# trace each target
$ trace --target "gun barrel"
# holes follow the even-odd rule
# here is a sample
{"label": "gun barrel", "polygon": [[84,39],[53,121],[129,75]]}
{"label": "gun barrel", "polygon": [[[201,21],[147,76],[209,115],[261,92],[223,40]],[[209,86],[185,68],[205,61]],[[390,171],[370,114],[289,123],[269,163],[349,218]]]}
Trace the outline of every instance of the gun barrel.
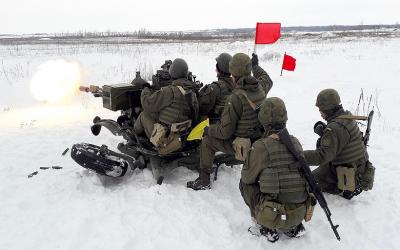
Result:
{"label": "gun barrel", "polygon": [[79,86],[79,91],[86,92],[90,92],[89,89],[89,87],[83,86]]}
{"label": "gun barrel", "polygon": [[86,92],[91,93],[97,97],[97,96],[101,96],[102,94],[102,88],[98,86],[94,85],[90,85],[89,87],[85,86],[79,86],[79,90],[83,92]]}

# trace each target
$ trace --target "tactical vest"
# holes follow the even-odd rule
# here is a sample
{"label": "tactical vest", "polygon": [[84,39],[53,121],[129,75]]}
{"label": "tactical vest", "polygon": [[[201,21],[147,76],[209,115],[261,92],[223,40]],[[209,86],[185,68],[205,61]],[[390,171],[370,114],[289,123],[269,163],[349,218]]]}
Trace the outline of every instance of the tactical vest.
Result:
{"label": "tactical vest", "polygon": [[[335,159],[331,162],[334,166],[351,163],[355,162],[360,159],[366,157],[366,150],[364,144],[362,140],[362,134],[358,127],[356,121],[349,119],[341,119],[335,118],[329,123],[336,123],[348,132],[350,136],[349,142],[343,148],[337,155]],[[328,128],[333,125],[328,124]]]}
{"label": "tactical vest", "polygon": [[220,90],[220,93],[216,100],[216,101],[213,113],[218,117],[220,117],[224,108],[227,97],[232,94],[233,87],[227,82],[228,80],[222,78],[213,84],[219,85],[218,86]]}
{"label": "tactical vest", "polygon": [[257,106],[261,105],[262,101],[266,98],[265,93],[260,86],[260,90],[256,92],[252,92],[246,91],[247,97],[241,92],[245,90],[240,89],[236,89],[232,92],[240,99],[242,106],[242,113],[239,119],[236,130],[234,136],[238,137],[249,138],[256,138],[262,135],[257,133],[257,130],[261,125],[258,119],[258,114],[256,110],[250,105],[249,100]]}
{"label": "tactical vest", "polygon": [[174,86],[169,86],[166,88],[171,88],[173,92],[173,100],[171,104],[167,107],[161,110],[159,116],[159,121],[163,124],[169,126],[174,123],[177,123],[185,121],[191,119],[191,110],[189,105],[185,97],[185,96],[178,87]]}
{"label": "tactical vest", "polygon": [[[288,150],[285,145],[280,142],[278,138],[271,138],[274,136],[270,136],[262,139],[266,149],[269,159],[265,168],[261,173],[259,177],[259,183],[261,192],[267,194],[272,198],[282,203],[300,203],[305,201],[308,196],[306,181],[301,175],[298,168],[299,164]],[[292,139],[293,144],[297,150],[301,150],[301,146],[298,141]]]}

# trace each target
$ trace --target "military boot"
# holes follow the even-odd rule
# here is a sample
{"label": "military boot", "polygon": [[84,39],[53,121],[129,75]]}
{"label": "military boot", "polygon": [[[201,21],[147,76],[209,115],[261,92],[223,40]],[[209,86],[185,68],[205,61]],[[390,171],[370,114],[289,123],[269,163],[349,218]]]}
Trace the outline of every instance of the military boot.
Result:
{"label": "military boot", "polygon": [[203,170],[200,170],[199,172],[199,176],[196,180],[187,182],[187,188],[190,188],[197,191],[198,190],[204,190],[209,189],[211,188],[210,181],[210,173],[207,172]]}
{"label": "military boot", "polygon": [[300,237],[305,234],[306,231],[302,223],[299,224],[299,225],[286,232],[284,232],[285,235],[291,238],[297,237],[296,238]]}
{"label": "military boot", "polygon": [[361,186],[357,186],[355,190],[356,191],[350,192],[352,191],[343,191],[342,196],[344,198],[348,200],[350,200],[355,196],[359,195],[362,191],[362,187]]}
{"label": "military boot", "polygon": [[268,241],[273,243],[277,241],[279,239],[279,235],[277,231],[278,230],[275,230],[269,229],[263,226],[256,223],[255,225],[248,228],[248,232],[253,235],[259,237],[264,236],[266,237]]}
{"label": "military boot", "polygon": [[269,242],[273,243],[279,240],[279,235],[276,229],[270,229],[266,227],[262,226],[260,230],[261,235],[265,236]]}

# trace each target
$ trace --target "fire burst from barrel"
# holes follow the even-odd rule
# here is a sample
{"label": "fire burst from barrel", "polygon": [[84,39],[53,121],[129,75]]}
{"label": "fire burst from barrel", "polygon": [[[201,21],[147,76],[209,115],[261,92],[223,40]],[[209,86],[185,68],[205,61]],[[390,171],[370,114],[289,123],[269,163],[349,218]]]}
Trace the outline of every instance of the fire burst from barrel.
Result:
{"label": "fire burst from barrel", "polygon": [[34,75],[31,81],[31,91],[34,98],[40,101],[51,102],[60,102],[65,101],[74,96],[77,92],[79,88],[79,84],[81,80],[81,71],[78,63],[74,62],[70,62],[63,60],[50,60],[40,65],[37,72]]}

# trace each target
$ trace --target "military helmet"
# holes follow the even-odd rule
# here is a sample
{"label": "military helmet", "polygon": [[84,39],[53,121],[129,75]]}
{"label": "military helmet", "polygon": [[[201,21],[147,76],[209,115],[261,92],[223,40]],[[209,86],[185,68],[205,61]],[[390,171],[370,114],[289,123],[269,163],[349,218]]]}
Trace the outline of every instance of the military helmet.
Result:
{"label": "military helmet", "polygon": [[341,102],[340,97],[338,93],[335,89],[324,89],[319,93],[317,97],[316,103],[315,105],[321,110],[329,110],[333,109],[338,106],[339,106]]}
{"label": "military helmet", "polygon": [[287,115],[287,111],[284,103],[283,100],[277,97],[271,97],[264,100],[264,101],[261,105],[258,115],[259,122],[263,125],[268,125],[280,123],[285,123],[288,119]]}
{"label": "military helmet", "polygon": [[234,55],[229,63],[229,71],[232,75],[236,77],[249,76],[251,73],[251,68],[252,68],[251,64],[251,60],[249,56],[243,53],[238,53]]}
{"label": "military helmet", "polygon": [[172,63],[169,69],[169,73],[173,79],[186,78],[188,74],[188,65],[185,60],[180,58],[176,58]]}
{"label": "military helmet", "polygon": [[222,53],[216,58],[217,64],[217,68],[221,71],[228,74],[230,73],[229,70],[229,62],[231,61],[232,57],[230,54],[226,53]]}

